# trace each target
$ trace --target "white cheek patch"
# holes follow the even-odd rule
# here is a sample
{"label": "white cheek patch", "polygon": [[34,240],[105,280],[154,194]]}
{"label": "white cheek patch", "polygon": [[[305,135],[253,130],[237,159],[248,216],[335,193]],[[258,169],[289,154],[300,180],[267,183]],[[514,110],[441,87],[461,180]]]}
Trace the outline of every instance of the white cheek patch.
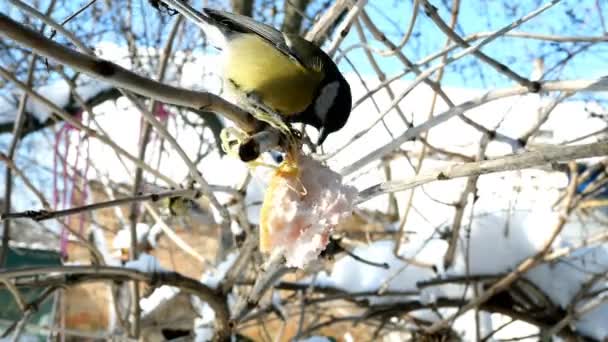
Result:
{"label": "white cheek patch", "polygon": [[329,110],[333,105],[337,95],[339,87],[340,86],[338,81],[335,81],[324,86],[321,90],[320,94],[317,98],[315,102],[315,112],[318,118],[324,123]]}
{"label": "white cheek patch", "polygon": [[293,45],[291,39],[284,33],[282,33],[282,36],[284,40],[286,45],[288,46],[286,47],[293,48]]}
{"label": "white cheek patch", "polygon": [[227,40],[225,35],[220,29],[215,26],[205,23],[201,23],[197,22],[197,25],[202,28],[208,43],[219,50],[224,50],[227,44]]}

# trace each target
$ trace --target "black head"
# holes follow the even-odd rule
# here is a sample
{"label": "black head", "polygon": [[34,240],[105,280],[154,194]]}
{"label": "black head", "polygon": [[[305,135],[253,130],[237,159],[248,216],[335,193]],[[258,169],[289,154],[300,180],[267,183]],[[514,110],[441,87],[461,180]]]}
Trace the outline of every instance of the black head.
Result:
{"label": "black head", "polygon": [[314,98],[305,111],[297,114],[293,114],[288,118],[292,122],[301,122],[313,126],[319,130],[319,137],[317,145],[321,145],[328,135],[342,128],[346,123],[352,108],[352,103],[351,90],[349,85],[335,63],[322,49],[310,42],[296,35],[286,35],[290,38],[286,43],[299,58],[300,61],[309,69],[316,70],[320,67],[322,68],[323,78],[316,89]]}
{"label": "black head", "polygon": [[319,131],[319,137],[316,145],[320,145],[324,142],[328,135],[341,129],[346,123],[349,117],[352,107],[352,99],[350,87],[348,83],[340,73],[336,70],[337,74],[326,76],[326,80],[320,89],[318,94],[312,107],[314,115],[318,120],[315,126]]}
{"label": "black head", "polygon": [[317,146],[321,145],[330,134],[339,130],[345,125],[349,117],[352,107],[352,100],[350,87],[348,83],[336,68],[336,72],[326,76],[324,80],[319,88],[313,101],[304,112],[288,117],[289,122],[301,122],[314,127],[319,131],[319,137],[317,141]]}

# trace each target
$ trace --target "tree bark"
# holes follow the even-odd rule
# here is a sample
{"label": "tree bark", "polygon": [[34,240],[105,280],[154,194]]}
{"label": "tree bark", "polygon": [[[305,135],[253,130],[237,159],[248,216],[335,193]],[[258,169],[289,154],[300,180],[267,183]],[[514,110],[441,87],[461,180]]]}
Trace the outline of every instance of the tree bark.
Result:
{"label": "tree bark", "polygon": [[247,16],[252,17],[254,0],[231,0],[231,2],[232,8],[235,13]]}
{"label": "tree bark", "polygon": [[299,34],[301,29],[302,21],[303,17],[310,2],[310,0],[284,0],[284,11],[285,15],[281,30],[284,32],[289,33]]}

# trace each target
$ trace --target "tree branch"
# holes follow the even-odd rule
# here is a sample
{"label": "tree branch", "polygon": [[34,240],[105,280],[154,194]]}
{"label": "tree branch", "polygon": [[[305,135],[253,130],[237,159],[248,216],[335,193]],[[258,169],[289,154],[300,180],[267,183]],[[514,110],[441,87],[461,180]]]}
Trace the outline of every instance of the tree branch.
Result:
{"label": "tree branch", "polygon": [[222,294],[198,281],[174,272],[152,273],[144,273],[127,268],[104,266],[64,266],[60,267],[45,267],[23,268],[15,270],[10,270],[0,273],[0,282],[7,280],[16,279],[15,286],[29,286],[36,287],[54,285],[58,286],[75,285],[83,282],[100,281],[124,281],[135,280],[144,282],[157,288],[162,285],[175,286],[188,293],[199,297],[202,301],[207,302],[214,311],[216,316],[216,333],[215,340],[224,341],[229,337],[232,329],[229,323],[229,313],[225,298]]}
{"label": "tree branch", "polygon": [[30,48],[40,55],[47,57],[108,83],[119,88],[123,88],[134,92],[166,103],[188,107],[197,110],[211,111],[223,115],[245,131],[251,133],[261,129],[263,124],[248,113],[231,103],[213,94],[206,92],[200,92],[179,88],[157,82],[134,73],[114,63],[78,52],[55,42],[13,20],[0,12],[0,34],[17,42],[22,45]]}
{"label": "tree branch", "polygon": [[433,181],[438,181],[505,171],[510,171],[577,159],[595,157],[608,155],[608,142],[600,142],[585,145],[567,146],[558,146],[546,147],[541,149],[503,157],[490,160],[452,165],[445,168],[433,170],[417,175],[409,179],[381,183],[368,188],[360,192],[357,203],[362,203],[374,197],[391,192],[407,190]]}

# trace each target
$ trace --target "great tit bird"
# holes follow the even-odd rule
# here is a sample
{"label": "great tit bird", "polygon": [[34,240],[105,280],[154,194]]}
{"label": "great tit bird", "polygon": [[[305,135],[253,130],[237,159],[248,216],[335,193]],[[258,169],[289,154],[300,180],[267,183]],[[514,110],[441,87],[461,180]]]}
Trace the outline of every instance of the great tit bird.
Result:
{"label": "great tit bird", "polygon": [[222,51],[224,64],[223,76],[226,88],[236,95],[240,103],[253,108],[268,110],[279,115],[286,122],[301,122],[315,127],[320,132],[316,145],[321,145],[329,134],[341,129],[345,124],[351,112],[352,102],[350,86],[330,57],[317,46],[295,34],[283,33],[268,25],[257,22],[248,17],[222,11],[204,8],[201,14],[181,0],[163,0],[178,12],[194,22],[203,30],[209,42]]}

